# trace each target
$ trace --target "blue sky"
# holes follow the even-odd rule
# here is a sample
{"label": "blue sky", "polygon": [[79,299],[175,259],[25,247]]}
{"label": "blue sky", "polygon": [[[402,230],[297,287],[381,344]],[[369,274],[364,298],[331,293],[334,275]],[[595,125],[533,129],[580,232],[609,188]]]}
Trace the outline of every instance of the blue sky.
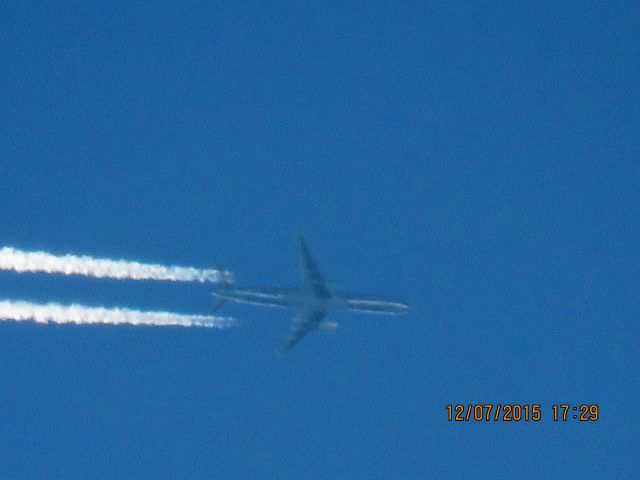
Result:
{"label": "blue sky", "polygon": [[[244,284],[294,286],[299,282],[294,232],[303,232],[329,281],[342,288],[401,297],[413,307],[405,318],[335,315],[340,327],[333,336],[313,334],[284,358],[277,355],[294,313],[232,305],[225,311],[243,323],[235,330],[40,325],[3,322],[0,326],[0,476],[4,478],[590,478],[638,478],[638,292],[640,51],[638,7],[632,3],[519,3],[361,4],[123,2],[100,6],[74,2],[26,7],[9,1],[0,13],[0,97],[1,245],[162,263],[227,268]],[[212,306],[209,286],[0,273],[1,297],[206,314]],[[541,403],[544,418],[538,423],[448,423],[445,406],[451,403]],[[596,423],[552,422],[552,403],[598,403],[602,419]]]}

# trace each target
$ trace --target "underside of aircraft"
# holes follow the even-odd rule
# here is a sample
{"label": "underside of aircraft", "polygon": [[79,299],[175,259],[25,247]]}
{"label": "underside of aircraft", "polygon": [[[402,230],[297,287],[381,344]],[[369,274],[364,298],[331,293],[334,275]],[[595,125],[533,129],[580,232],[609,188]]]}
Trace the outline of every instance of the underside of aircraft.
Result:
{"label": "underside of aircraft", "polygon": [[335,329],[337,323],[324,321],[325,316],[332,311],[343,310],[354,312],[395,315],[407,313],[410,308],[404,303],[360,295],[343,294],[329,289],[302,236],[298,234],[298,242],[301,255],[301,263],[302,285],[301,289],[255,288],[242,287],[228,282],[222,282],[220,286],[213,294],[218,300],[213,310],[217,310],[228,301],[241,303],[297,309],[299,313],[292,323],[289,334],[282,349],[286,353],[312,330]]}

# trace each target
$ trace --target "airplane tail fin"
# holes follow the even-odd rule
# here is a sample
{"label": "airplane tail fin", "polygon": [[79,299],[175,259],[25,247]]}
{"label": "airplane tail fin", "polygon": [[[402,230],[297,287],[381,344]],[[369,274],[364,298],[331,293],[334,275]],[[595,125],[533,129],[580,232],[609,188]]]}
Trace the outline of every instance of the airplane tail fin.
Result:
{"label": "airplane tail fin", "polygon": [[218,283],[216,287],[216,291],[213,292],[213,296],[217,298],[212,308],[212,312],[216,312],[222,308],[226,304],[228,300],[226,297],[217,295],[217,291],[224,292],[231,288],[233,284],[233,279],[230,275],[226,275],[226,272],[223,272],[222,279]]}

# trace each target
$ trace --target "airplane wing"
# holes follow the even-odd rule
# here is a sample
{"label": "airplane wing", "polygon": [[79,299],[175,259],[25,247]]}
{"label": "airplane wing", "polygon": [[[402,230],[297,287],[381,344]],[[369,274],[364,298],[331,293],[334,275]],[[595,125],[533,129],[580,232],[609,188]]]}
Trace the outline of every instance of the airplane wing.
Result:
{"label": "airplane wing", "polygon": [[292,324],[289,335],[282,349],[283,353],[290,349],[307,335],[311,331],[317,328],[318,325],[325,316],[325,312],[317,311],[303,311],[295,319]]}
{"label": "airplane wing", "polygon": [[298,241],[301,254],[301,268],[303,279],[305,286],[317,296],[321,298],[328,298],[332,295],[326,287],[324,279],[305,242],[302,236],[298,234]]}

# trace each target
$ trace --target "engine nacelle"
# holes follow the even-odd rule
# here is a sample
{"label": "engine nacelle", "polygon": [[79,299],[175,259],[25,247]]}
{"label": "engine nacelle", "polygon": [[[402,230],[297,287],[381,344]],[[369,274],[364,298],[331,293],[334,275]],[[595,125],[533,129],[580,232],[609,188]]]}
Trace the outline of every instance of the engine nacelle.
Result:
{"label": "engine nacelle", "polygon": [[319,330],[324,333],[332,333],[336,330],[338,326],[338,322],[327,321],[323,321],[319,326]]}

